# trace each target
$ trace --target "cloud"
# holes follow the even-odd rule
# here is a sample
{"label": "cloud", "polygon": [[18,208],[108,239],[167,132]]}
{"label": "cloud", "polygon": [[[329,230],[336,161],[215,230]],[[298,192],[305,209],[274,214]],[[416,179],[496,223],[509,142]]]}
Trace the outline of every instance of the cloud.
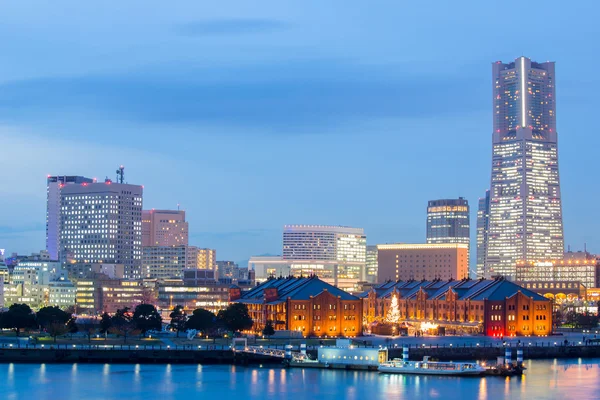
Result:
{"label": "cloud", "polygon": [[429,118],[441,115],[460,114],[466,110],[475,111],[487,110],[488,105],[478,99],[484,98],[488,90],[488,81],[467,76],[414,76],[397,73],[394,66],[369,66],[334,60],[304,60],[273,65],[192,69],[181,66],[157,71],[137,71],[120,74],[26,80],[0,85],[0,118],[9,121],[40,120],[64,113],[88,117],[96,114],[102,120],[108,119],[174,126],[190,126],[215,125],[235,127],[242,132],[257,128],[281,132],[311,132],[324,126],[337,126],[355,121],[386,118]]}
{"label": "cloud", "polygon": [[279,20],[263,19],[241,18],[237,19],[221,19],[197,21],[176,25],[173,30],[179,35],[193,37],[199,37],[217,35],[235,35],[273,32],[282,30],[286,28],[287,24]]}

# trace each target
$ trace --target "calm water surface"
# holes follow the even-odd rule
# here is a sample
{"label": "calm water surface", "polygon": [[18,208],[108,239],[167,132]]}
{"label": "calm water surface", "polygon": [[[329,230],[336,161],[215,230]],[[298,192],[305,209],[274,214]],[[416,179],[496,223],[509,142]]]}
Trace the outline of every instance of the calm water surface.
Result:
{"label": "calm water surface", "polygon": [[385,375],[374,372],[287,369],[263,367],[169,365],[71,364],[67,365],[45,364],[0,364],[0,400],[43,399],[62,400],[125,399],[129,400],[218,398],[255,399],[354,399],[358,400],[393,399],[600,399],[600,359],[574,360],[544,360],[527,362],[528,371],[523,378],[468,378]]}

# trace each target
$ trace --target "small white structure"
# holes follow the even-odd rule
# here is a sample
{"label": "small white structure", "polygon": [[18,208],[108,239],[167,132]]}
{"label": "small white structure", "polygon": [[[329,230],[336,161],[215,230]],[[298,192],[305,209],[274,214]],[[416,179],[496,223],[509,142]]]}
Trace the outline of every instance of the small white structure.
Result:
{"label": "small white structure", "polygon": [[338,340],[335,347],[322,347],[318,349],[318,360],[320,363],[327,364],[333,367],[354,368],[374,368],[387,361],[388,357],[388,352],[386,348],[368,348],[356,347],[349,344],[349,339],[347,342],[343,340]]}

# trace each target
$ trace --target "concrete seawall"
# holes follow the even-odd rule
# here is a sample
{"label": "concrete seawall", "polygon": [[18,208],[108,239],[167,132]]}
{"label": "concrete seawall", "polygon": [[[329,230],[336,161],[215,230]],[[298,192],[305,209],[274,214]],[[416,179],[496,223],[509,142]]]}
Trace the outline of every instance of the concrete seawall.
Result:
{"label": "concrete seawall", "polygon": [[[194,350],[190,349],[100,349],[96,348],[86,349],[65,348],[0,348],[0,363],[14,362],[19,363],[160,363],[203,364],[236,364],[240,365],[255,364],[282,364],[283,359],[260,354],[234,352],[229,349]],[[504,356],[505,350],[504,346],[482,347],[411,347],[409,353],[410,360],[421,360],[423,356],[427,356],[444,361],[475,360],[494,360],[499,356]],[[523,346],[524,359],[583,358],[600,358],[600,346],[562,346]],[[402,347],[389,349],[389,358],[402,358]],[[310,349],[306,352],[314,360],[317,356],[317,349]],[[515,360],[517,347],[512,346],[512,355]]]}
{"label": "concrete seawall", "polygon": [[168,350],[164,349],[160,350],[140,349],[131,350],[93,349],[61,349],[1,348],[0,353],[0,363],[14,362],[19,363],[170,363],[193,364],[281,364],[283,360],[258,354],[236,353],[230,350]]}

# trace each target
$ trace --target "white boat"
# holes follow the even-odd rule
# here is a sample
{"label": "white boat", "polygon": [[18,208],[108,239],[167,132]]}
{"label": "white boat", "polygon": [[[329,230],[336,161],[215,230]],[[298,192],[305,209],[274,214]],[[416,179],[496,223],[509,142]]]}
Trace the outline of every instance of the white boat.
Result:
{"label": "white boat", "polygon": [[471,376],[483,375],[486,371],[484,367],[476,363],[435,362],[429,361],[429,357],[425,356],[422,361],[413,362],[396,359],[380,364],[377,370],[381,373],[411,374],[426,375],[440,375]]}

